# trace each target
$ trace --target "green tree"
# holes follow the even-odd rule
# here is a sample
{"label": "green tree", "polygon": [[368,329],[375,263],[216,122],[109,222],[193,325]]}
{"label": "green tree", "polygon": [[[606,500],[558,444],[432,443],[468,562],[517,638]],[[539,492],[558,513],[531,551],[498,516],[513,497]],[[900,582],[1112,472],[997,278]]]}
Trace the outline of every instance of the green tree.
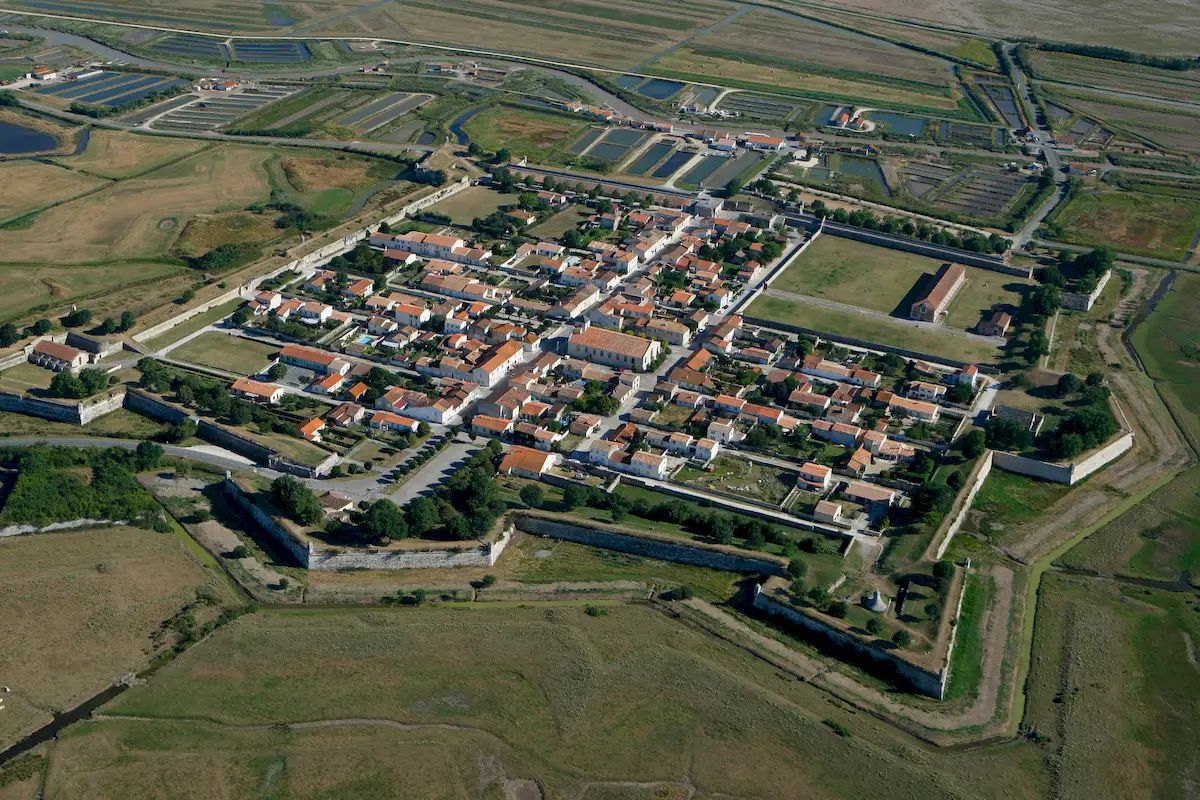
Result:
{"label": "green tree", "polygon": [[563,498],[563,503],[566,508],[570,510],[586,505],[590,497],[591,493],[588,487],[578,484],[572,483],[564,489]]}
{"label": "green tree", "polygon": [[120,317],[118,329],[119,331],[124,332],[133,328],[136,322],[136,318],[132,311],[123,311]]}
{"label": "green tree", "polygon": [[239,326],[243,325],[251,319],[252,315],[249,309],[244,306],[235,310],[231,316],[230,319],[233,324]]}
{"label": "green tree", "polygon": [[1080,389],[1083,383],[1076,375],[1069,373],[1065,373],[1057,380],[1057,392],[1060,397],[1076,392]]}
{"label": "green tree", "polygon": [[136,467],[138,471],[142,471],[154,469],[159,466],[163,453],[163,448],[157,443],[147,441],[143,441],[138,444],[135,453],[135,457]]}
{"label": "green tree", "polygon": [[77,327],[88,324],[92,318],[92,312],[87,309],[75,309],[65,316],[62,321],[65,327]]}
{"label": "green tree", "polygon": [[52,324],[49,319],[42,318],[36,321],[31,327],[33,334],[38,335],[44,335],[50,332],[52,328]]}
{"label": "green tree", "polygon": [[431,498],[420,496],[412,500],[406,507],[405,514],[409,534],[418,537],[424,536],[439,523],[439,515],[436,503]]}
{"label": "green tree", "polygon": [[975,458],[983,454],[986,448],[987,441],[985,431],[978,429],[972,429],[959,439],[960,449],[964,457],[969,458]]}
{"label": "green tree", "polygon": [[417,436],[424,438],[431,434],[431,427],[427,421],[420,421],[417,426],[416,430]]}
{"label": "green tree", "polygon": [[405,516],[394,503],[386,499],[382,499],[373,503],[367,508],[362,517],[361,526],[365,534],[373,541],[380,544],[386,544],[391,541],[408,537],[408,528]]}
{"label": "green tree", "polygon": [[879,617],[873,616],[866,622],[866,630],[874,636],[878,636],[883,632],[884,626],[882,621]]}
{"label": "green tree", "polygon": [[520,491],[519,495],[522,502],[529,507],[536,509],[541,507],[544,502],[544,493],[540,486],[533,484],[526,484]]}
{"label": "green tree", "polygon": [[293,476],[284,475],[271,482],[271,495],[275,504],[284,515],[301,524],[308,525],[315,524],[323,518],[322,508],[311,489]]}
{"label": "green tree", "polygon": [[267,372],[267,377],[273,381],[277,381],[286,376],[288,369],[286,365],[278,362],[270,367]]}
{"label": "green tree", "polygon": [[909,647],[912,641],[911,635],[907,630],[900,629],[895,632],[892,638],[892,640],[898,647],[903,648]]}
{"label": "green tree", "polygon": [[0,347],[8,347],[18,342],[21,338],[20,334],[15,324],[10,322],[0,325]]}
{"label": "green tree", "polygon": [[844,619],[848,612],[848,604],[844,601],[839,600],[831,603],[826,610],[826,613],[833,617],[840,619]]}

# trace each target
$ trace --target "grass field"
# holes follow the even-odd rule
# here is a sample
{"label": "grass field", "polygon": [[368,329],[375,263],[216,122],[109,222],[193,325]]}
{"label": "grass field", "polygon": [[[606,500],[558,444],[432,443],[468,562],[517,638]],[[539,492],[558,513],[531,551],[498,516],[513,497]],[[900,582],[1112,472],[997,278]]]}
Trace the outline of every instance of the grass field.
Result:
{"label": "grass field", "polygon": [[213,331],[209,331],[170,351],[170,357],[243,375],[255,374],[268,366],[271,357],[279,352],[278,346]]}
{"label": "grass field", "polygon": [[1070,800],[1098,797],[1186,797],[1200,760],[1200,742],[1196,727],[1189,722],[1200,709],[1200,689],[1193,647],[1200,638],[1200,615],[1195,612],[1195,598],[1090,579],[1071,578],[1048,573],[1040,590],[1025,724],[1047,739],[1048,759],[1057,796]]}
{"label": "grass field", "polygon": [[512,195],[505,195],[495,190],[475,185],[429,207],[431,211],[449,216],[456,224],[469,226],[475,217],[485,217],[498,210],[501,205],[508,205],[516,202],[516,197]]}
{"label": "grass field", "polygon": [[55,436],[68,437],[89,436],[150,439],[165,430],[167,426],[157,420],[122,408],[104,415],[83,426],[70,423],[57,422],[14,412],[0,412],[0,436]]}
{"label": "grass field", "polygon": [[486,150],[491,151],[507,148],[516,156],[524,155],[534,162],[545,162],[563,144],[577,135],[589,125],[588,121],[573,119],[562,115],[541,113],[498,106],[483,111],[471,119],[464,128],[471,140]]}
{"label": "grass field", "polygon": [[1170,582],[1178,580],[1183,572],[1190,572],[1193,581],[1200,585],[1200,493],[1196,490],[1200,483],[1200,467],[1193,467],[1147,499],[1091,535],[1061,558],[1059,564],[1108,573],[1132,575]]}
{"label": "grass field", "polygon": [[[982,755],[967,753],[915,762],[906,756],[912,740],[866,715],[852,714],[807,683],[781,678],[777,670],[734,647],[676,623],[651,609],[618,605],[602,616],[589,616],[580,608],[473,608],[460,610],[274,612],[243,618],[115,702],[112,712],[162,719],[156,723],[113,721],[78,726],[56,755],[63,767],[49,779],[86,796],[100,798],[153,781],[182,787],[201,781],[207,791],[240,798],[261,789],[266,774],[274,774],[281,792],[294,796],[415,797],[478,797],[479,765],[494,758],[510,778],[537,778],[546,797],[578,797],[584,781],[689,781],[703,798],[721,793],[744,797],[948,797],[961,791],[976,797],[1042,793],[1035,746],[1025,744]],[[391,750],[378,755],[362,726],[227,735],[221,724],[261,724],[369,717],[423,726],[408,732],[388,731]],[[361,767],[309,768],[299,754],[318,750],[309,735],[329,736],[327,750]],[[838,736],[823,720],[835,721],[852,732],[852,738]],[[207,759],[179,759],[175,753],[212,752]],[[469,757],[442,743],[474,745]],[[421,756],[404,756],[415,743],[426,743]],[[991,779],[967,788],[984,768]],[[178,721],[198,716],[211,723]],[[387,755],[388,767],[371,766]]]}
{"label": "grass field", "polygon": [[1200,79],[1194,72],[1169,70],[1072,54],[1030,50],[1030,54],[1037,76],[1041,78],[1114,90],[1194,102],[1200,95]]}
{"label": "grass field", "polygon": [[[27,703],[39,709],[65,710],[106,687],[112,681],[145,665],[153,631],[194,596],[196,586],[209,586],[220,595],[225,591],[216,577],[192,558],[177,537],[130,527],[0,539],[0,612],[5,620],[4,648],[0,648],[0,671],[15,696],[6,697],[6,706],[20,708]],[[29,727],[22,725],[10,726],[7,709],[0,717],[0,746],[7,746]]]}
{"label": "grass field", "polygon": [[1200,276],[1182,271],[1149,317],[1136,327],[1130,338],[1150,377],[1156,379],[1159,391],[1172,409],[1194,446],[1200,443]]}
{"label": "grass field", "polygon": [[[179,266],[154,262],[119,262],[96,266],[45,266],[0,264],[0,317],[8,319],[20,317],[29,309],[45,304],[60,305],[82,300],[112,288],[165,278],[183,272]],[[88,307],[98,314],[96,304],[89,302]]]}
{"label": "grass field", "polygon": [[712,473],[685,466],[673,479],[686,483],[711,488],[773,504],[781,504],[796,483],[796,473],[752,462],[744,459],[726,456],[720,456],[712,462]]}
{"label": "grass field", "polygon": [[1055,220],[1065,227],[1064,239],[1071,243],[1089,245],[1109,245],[1126,252],[1174,260],[1183,259],[1200,227],[1200,202],[1124,190],[1103,190],[1096,193],[1081,194],[1073,199]]}
{"label": "grass field", "polygon": [[33,364],[25,362],[4,370],[0,373],[0,388],[19,393],[23,393],[32,389],[39,389],[43,390],[49,387],[55,373],[49,370]]}
{"label": "grass field", "polygon": [[173,247],[173,252],[185,257],[197,257],[222,244],[263,244],[277,238],[283,233],[274,224],[279,214],[245,211],[229,211],[212,214],[198,214],[189,221]]}
{"label": "grass field", "polygon": [[1036,519],[1070,490],[1068,486],[1039,480],[994,468],[983,483],[972,504],[970,514],[962,530],[980,533],[999,546],[1013,538],[1020,526]]}
{"label": "grass field", "polygon": [[23,190],[4,192],[0,197],[0,221],[10,220],[53,203],[61,202],[97,189],[105,184],[104,180],[40,161],[11,161],[0,164],[0,182],[9,187],[21,186]]}
{"label": "grass field", "polygon": [[813,296],[889,314],[902,310],[902,302],[924,276],[935,274],[942,264],[939,260],[832,236],[822,236],[809,245],[803,254],[790,265],[771,284],[772,289]]}
{"label": "grass field", "polygon": [[221,145],[132,179],[122,181],[81,199],[51,208],[38,215],[27,227],[2,232],[5,259],[12,262],[91,263],[133,258],[152,258],[165,254],[187,221],[196,214],[239,208],[267,198],[269,189],[263,163],[274,155],[266,148]]}
{"label": "grass field", "polygon": [[753,302],[746,312],[748,316],[785,324],[796,325],[814,330],[886,344],[928,354],[932,356],[977,363],[996,363],[1003,359],[1003,351],[987,343],[917,327],[902,320],[890,320],[861,316],[857,314],[805,304],[763,295]]}
{"label": "grass field", "polygon": [[583,206],[571,206],[571,207],[555,215],[545,222],[529,229],[529,235],[541,238],[559,238],[569,230],[574,229],[579,223],[590,215],[590,210]]}
{"label": "grass field", "polygon": [[1023,293],[1035,285],[1016,277],[981,269],[967,268],[968,280],[952,302],[943,324],[949,327],[967,330],[971,329],[983,319],[988,319],[992,310],[1006,310],[1015,317],[1023,298]]}
{"label": "grass field", "polygon": [[244,301],[238,298],[196,315],[161,334],[142,343],[151,350],[157,350],[222,319],[235,311]]}
{"label": "grass field", "polygon": [[206,147],[204,143],[198,141],[137,134],[94,127],[89,136],[88,146],[82,154],[56,158],[56,162],[72,169],[111,179],[122,179],[150,171],[166,163]]}

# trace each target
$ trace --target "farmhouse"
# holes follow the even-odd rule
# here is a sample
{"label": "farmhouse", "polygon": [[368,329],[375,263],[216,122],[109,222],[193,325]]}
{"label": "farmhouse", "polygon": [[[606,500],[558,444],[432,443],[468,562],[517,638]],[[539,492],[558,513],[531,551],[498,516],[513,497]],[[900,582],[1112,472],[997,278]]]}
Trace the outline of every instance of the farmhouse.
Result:
{"label": "farmhouse", "polygon": [[995,311],[989,319],[982,322],[978,325],[978,332],[983,335],[1001,337],[1005,336],[1012,323],[1012,316],[1006,312],[1002,311]]}
{"label": "farmhouse", "polygon": [[73,347],[48,340],[42,340],[30,352],[28,358],[29,362],[56,372],[68,371],[73,372],[77,370],[87,363],[88,357],[86,352]]}
{"label": "farmhouse", "polygon": [[966,270],[963,265],[946,263],[937,272],[932,286],[911,305],[910,319],[934,322],[944,313],[951,302],[966,281]]}
{"label": "farmhouse", "polygon": [[253,401],[259,401],[273,404],[278,403],[284,392],[283,388],[267,383],[256,381],[246,378],[240,378],[232,384],[232,392],[237,396]]}
{"label": "farmhouse", "polygon": [[283,347],[280,352],[279,360],[284,363],[326,374],[333,373],[343,375],[350,370],[351,364],[328,353],[307,348],[289,345]]}
{"label": "farmhouse", "polygon": [[574,357],[614,367],[622,367],[645,371],[661,351],[661,345],[657,340],[640,338],[635,336],[588,326],[583,330],[570,336],[568,344],[568,355]]}

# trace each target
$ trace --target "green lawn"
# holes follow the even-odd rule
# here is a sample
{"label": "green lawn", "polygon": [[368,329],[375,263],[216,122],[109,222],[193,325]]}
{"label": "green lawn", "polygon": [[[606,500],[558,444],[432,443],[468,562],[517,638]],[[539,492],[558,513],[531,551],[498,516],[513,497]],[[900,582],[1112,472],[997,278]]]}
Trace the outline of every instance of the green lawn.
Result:
{"label": "green lawn", "polygon": [[967,695],[978,686],[981,677],[983,640],[981,626],[983,613],[987,609],[989,593],[981,576],[968,574],[965,593],[956,631],[950,679],[946,692],[946,701]]}
{"label": "green lawn", "polygon": [[819,307],[764,295],[753,301],[746,314],[770,322],[778,322],[912,350],[932,356],[982,364],[1000,362],[1003,357],[1003,351],[984,342],[916,327],[911,322],[865,317],[853,313]]}
{"label": "green lawn", "polygon": [[3,370],[0,374],[0,389],[20,393],[36,389],[48,389],[55,374],[54,371],[26,362]]}
{"label": "green lawn", "polygon": [[169,355],[173,359],[191,362],[243,375],[255,374],[266,368],[272,356],[279,352],[278,346],[214,331],[209,331],[171,351]]}
{"label": "green lawn", "polygon": [[1173,260],[1182,259],[1200,227],[1200,203],[1193,199],[1176,198],[1125,190],[1103,190],[1095,193],[1081,194],[1073,199],[1054,221],[1062,224],[1065,230],[1064,241],[1085,245],[1110,245],[1121,251]]}
{"label": "green lawn", "polygon": [[117,409],[83,426],[43,419],[13,412],[0,412],[0,436],[57,436],[68,437],[89,436],[149,439],[165,430],[166,425],[152,418],[124,409]]}
{"label": "green lawn", "polygon": [[1181,272],[1149,317],[1136,327],[1130,338],[1150,377],[1156,379],[1163,398],[1170,405],[1194,447],[1200,445],[1200,275]]}
{"label": "green lawn", "polygon": [[529,229],[529,235],[543,239],[551,238],[556,239],[564,235],[567,231],[575,228],[579,222],[585,219],[591,214],[590,210],[582,206],[573,206],[555,215],[545,222]]}
{"label": "green lawn", "polygon": [[1067,493],[1071,486],[1043,481],[1009,472],[996,468],[990,472],[973,501],[972,509],[982,514],[982,521],[979,525],[980,532],[988,536],[995,542],[1020,525],[1035,519]]}
{"label": "green lawn", "polygon": [[429,211],[447,215],[456,223],[462,225],[470,225],[475,217],[485,217],[497,211],[501,205],[516,205],[517,195],[505,195],[496,190],[475,185],[429,207]]}
{"label": "green lawn", "polygon": [[983,319],[989,318],[993,310],[1004,310],[1015,316],[1023,298],[1023,293],[1035,285],[1017,277],[981,269],[967,268],[968,280],[952,302],[943,324],[949,327],[966,330],[972,329]]}
{"label": "green lawn", "polygon": [[173,327],[159,335],[142,343],[150,350],[156,350],[178,341],[186,336],[220,320],[229,315],[244,303],[243,299],[238,298],[194,316],[182,323]]}
{"label": "green lawn", "polygon": [[592,123],[583,119],[573,119],[564,115],[544,113],[501,106],[497,106],[485,110],[471,119],[464,128],[471,140],[485,150],[494,151],[506,148],[515,156],[527,155],[532,162],[544,163],[566,143]]}

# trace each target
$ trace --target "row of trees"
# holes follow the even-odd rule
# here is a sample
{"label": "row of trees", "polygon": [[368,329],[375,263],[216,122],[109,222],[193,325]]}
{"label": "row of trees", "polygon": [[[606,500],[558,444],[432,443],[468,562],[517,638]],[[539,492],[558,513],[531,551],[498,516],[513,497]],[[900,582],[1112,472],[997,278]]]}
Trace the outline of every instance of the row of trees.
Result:
{"label": "row of trees", "polygon": [[842,208],[830,209],[819,199],[812,202],[808,210],[817,217],[870,230],[917,239],[935,244],[978,253],[1004,253],[1011,245],[1011,241],[997,233],[986,237],[980,234],[965,234],[960,236],[948,231],[937,229],[926,223],[900,219],[893,217],[881,218],[866,209],[859,209],[849,212]]}
{"label": "row of trees", "polygon": [[74,399],[81,399],[91,397],[109,386],[118,382],[116,376],[110,376],[102,370],[93,368],[85,368],[76,375],[69,372],[59,372],[54,375],[49,388],[49,393],[55,397]]}

